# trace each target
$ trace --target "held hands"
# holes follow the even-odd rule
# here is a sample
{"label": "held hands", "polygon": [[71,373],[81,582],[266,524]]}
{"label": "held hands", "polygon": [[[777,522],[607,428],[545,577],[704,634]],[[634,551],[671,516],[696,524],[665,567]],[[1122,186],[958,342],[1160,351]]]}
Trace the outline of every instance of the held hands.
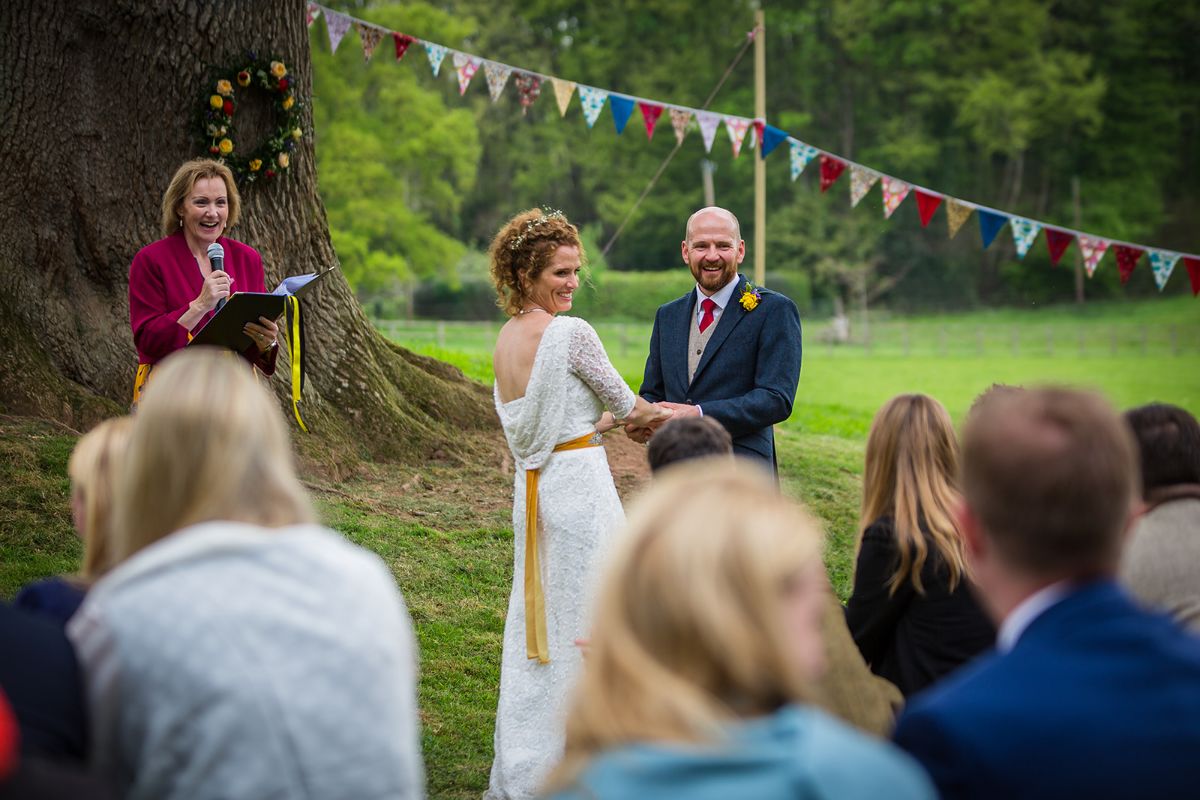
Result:
{"label": "held hands", "polygon": [[647,406],[647,414],[635,421],[631,420],[625,427],[626,435],[632,440],[640,444],[645,444],[663,423],[674,416],[699,416],[699,411],[696,406],[672,403],[666,401]]}
{"label": "held hands", "polygon": [[215,270],[205,277],[200,293],[192,303],[193,307],[202,313],[206,313],[214,308],[219,300],[229,297],[233,280],[224,270]]}
{"label": "held hands", "polygon": [[264,353],[277,345],[278,334],[279,330],[277,324],[268,318],[259,316],[259,324],[247,322],[242,331],[253,340],[258,350]]}

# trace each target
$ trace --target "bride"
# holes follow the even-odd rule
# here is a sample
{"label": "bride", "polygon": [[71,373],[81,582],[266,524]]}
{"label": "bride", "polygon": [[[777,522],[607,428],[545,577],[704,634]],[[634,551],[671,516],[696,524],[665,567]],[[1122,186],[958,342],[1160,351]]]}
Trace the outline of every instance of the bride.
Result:
{"label": "bride", "polygon": [[515,464],[513,526],[515,535],[513,584],[507,612],[494,743],[495,753],[486,800],[536,797],[547,774],[563,755],[563,703],[582,659],[574,640],[585,635],[585,614],[591,583],[614,530],[623,522],[623,513],[599,435],[619,424],[658,426],[670,413],[635,395],[612,366],[594,329],[582,319],[558,315],[571,309],[583,253],[577,230],[561,213],[534,209],[515,216],[498,232],[490,248],[491,271],[501,306],[511,318],[499,333],[494,355],[494,400]]}

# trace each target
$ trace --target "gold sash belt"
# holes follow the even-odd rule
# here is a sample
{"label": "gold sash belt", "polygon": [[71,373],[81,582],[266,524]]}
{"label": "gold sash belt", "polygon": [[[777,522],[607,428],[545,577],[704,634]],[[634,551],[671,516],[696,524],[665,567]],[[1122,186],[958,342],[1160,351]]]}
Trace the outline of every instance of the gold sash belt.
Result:
{"label": "gold sash belt", "polygon": [[[526,519],[524,577],[524,587],[527,657],[531,659],[536,658],[541,663],[549,663],[544,595],[541,580],[537,544],[538,514],[538,486],[540,469],[526,470]],[[553,449],[553,453],[599,446],[593,439],[594,434],[587,434],[572,440],[561,443]]]}

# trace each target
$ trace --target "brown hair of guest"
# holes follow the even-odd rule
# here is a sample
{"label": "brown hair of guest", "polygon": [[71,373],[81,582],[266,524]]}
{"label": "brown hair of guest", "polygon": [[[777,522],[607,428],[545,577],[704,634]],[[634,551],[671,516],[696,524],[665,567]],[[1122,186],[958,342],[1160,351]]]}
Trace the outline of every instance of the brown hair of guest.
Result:
{"label": "brown hair of guest", "polygon": [[648,444],[647,457],[652,473],[679,462],[710,456],[733,456],[731,436],[722,425],[711,417],[686,417],[669,420],[657,431]]}
{"label": "brown hair of guest", "polygon": [[1125,411],[1124,419],[1133,432],[1139,449],[1142,480],[1142,497],[1148,501],[1157,490],[1180,484],[1200,484],[1200,422],[1185,409],[1165,403],[1153,403]]}
{"label": "brown hair of guest", "polygon": [[528,300],[529,288],[548,264],[558,248],[566,246],[579,248],[581,264],[586,264],[586,255],[577,228],[560,212],[534,208],[514,216],[496,234],[489,249],[490,273],[498,294],[497,304],[508,316],[516,316]]}
{"label": "brown hair of guest", "polygon": [[1140,486],[1137,449],[1132,432],[1103,399],[1093,393],[1051,388],[1016,392],[990,401],[968,419],[963,433],[962,484],[967,504],[1005,562],[1031,575],[1058,579],[1064,575],[1111,574],[1119,558],[1124,532]]}
{"label": "brown hair of guest", "polygon": [[185,162],[177,169],[162,199],[161,233],[163,237],[170,236],[181,228],[182,214],[181,209],[188,194],[199,180],[211,178],[220,178],[225,184],[228,202],[227,230],[236,226],[240,216],[240,196],[232,172],[225,164],[209,159],[196,159]]}

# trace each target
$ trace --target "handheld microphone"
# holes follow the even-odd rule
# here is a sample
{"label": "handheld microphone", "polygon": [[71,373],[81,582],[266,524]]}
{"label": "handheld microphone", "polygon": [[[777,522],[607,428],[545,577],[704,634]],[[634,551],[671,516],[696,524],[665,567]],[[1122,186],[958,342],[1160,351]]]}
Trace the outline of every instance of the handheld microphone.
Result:
{"label": "handheld microphone", "polygon": [[[207,253],[212,271],[223,270],[224,250],[221,244],[214,242],[208,246]],[[226,298],[220,298],[216,304],[215,311],[219,312],[226,303]]]}

